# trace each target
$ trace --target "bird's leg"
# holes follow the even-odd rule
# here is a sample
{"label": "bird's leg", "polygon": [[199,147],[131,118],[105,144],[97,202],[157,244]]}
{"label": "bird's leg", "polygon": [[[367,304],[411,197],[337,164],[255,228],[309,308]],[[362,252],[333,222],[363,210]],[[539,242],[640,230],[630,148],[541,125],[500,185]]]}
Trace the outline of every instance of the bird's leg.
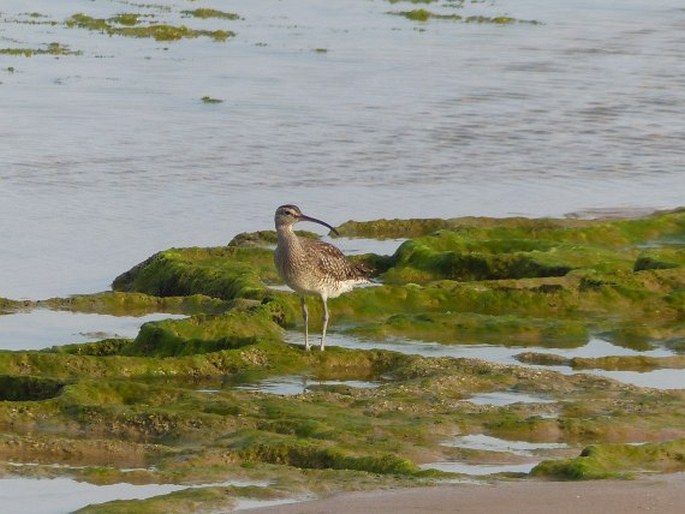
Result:
{"label": "bird's leg", "polygon": [[300,296],[300,300],[304,325],[305,348],[306,352],[310,350],[310,347],[308,337],[308,310],[306,302],[304,296]]}
{"label": "bird's leg", "polygon": [[324,351],[325,345],[325,340],[329,316],[327,305],[327,298],[322,296],[323,314],[323,321],[321,338],[320,349],[322,351]]}

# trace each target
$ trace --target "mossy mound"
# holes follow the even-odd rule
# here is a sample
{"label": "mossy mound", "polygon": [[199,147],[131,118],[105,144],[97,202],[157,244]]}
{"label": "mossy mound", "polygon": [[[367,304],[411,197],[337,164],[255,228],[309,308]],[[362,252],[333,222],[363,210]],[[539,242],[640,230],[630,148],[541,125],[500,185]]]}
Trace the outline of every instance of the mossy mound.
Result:
{"label": "mossy mound", "polygon": [[159,312],[188,314],[201,313],[219,313],[227,311],[234,306],[235,302],[222,300],[218,298],[198,294],[185,296],[155,296],[143,293],[110,291],[101,293],[85,295],[76,295],[65,298],[53,298],[23,305],[26,307],[36,308],[36,307],[79,312],[105,314],[123,316],[140,316],[146,314]]}
{"label": "mossy mound", "polygon": [[542,462],[533,469],[531,474],[536,477],[545,477],[559,479],[583,480],[613,478],[624,478],[632,475],[625,470],[672,472],[685,470],[685,440],[681,439],[662,443],[656,443],[637,445],[615,444],[607,444],[593,445],[585,448],[577,458]]}
{"label": "mossy mound", "polygon": [[[635,339],[627,327],[650,327],[643,337],[673,342],[681,335],[677,329],[685,313],[685,266],[680,265],[685,231],[685,213],[681,210],[634,220],[549,220],[468,218],[448,220],[383,220],[363,223],[347,222],[339,228],[344,235],[397,235],[399,231],[421,235],[404,243],[392,257],[368,255],[361,259],[380,270],[383,287],[364,288],[330,301],[335,323],[354,323],[351,332],[369,337],[404,337],[448,343],[488,340],[500,344],[579,345],[592,334],[602,333],[611,338]],[[268,288],[281,283],[272,263],[273,230],[238,235],[227,247],[173,249],[161,252],[116,278],[113,286],[116,291],[140,292],[165,298],[195,295],[200,306],[214,300],[217,313],[230,308],[237,301],[260,301],[272,311],[272,318],[283,327],[293,327],[301,321],[295,297]],[[321,307],[315,302],[311,305],[313,330],[318,327]],[[671,265],[644,266],[646,255]]]}
{"label": "mossy mound", "polygon": [[580,346],[587,342],[588,334],[586,325],[578,321],[524,317],[512,315],[487,315],[475,313],[457,313],[426,312],[418,314],[404,313],[389,316],[384,322],[364,324],[349,331],[356,335],[378,339],[382,339],[390,337],[439,342],[447,344],[482,343],[494,343],[506,346],[525,345],[550,345],[555,347]]}
{"label": "mossy mound", "polygon": [[262,299],[266,293],[265,283],[276,283],[280,282],[273,264],[273,252],[263,248],[246,248],[234,246],[219,248],[198,248],[172,249],[160,252],[115,279],[112,286],[115,291],[140,292],[156,296],[185,296],[199,294],[226,300],[239,298]]}
{"label": "mossy mound", "polygon": [[0,401],[31,401],[42,400],[55,397],[60,394],[65,384],[61,381],[50,378],[23,376],[16,376],[0,375]]}
{"label": "mossy mound", "polygon": [[349,237],[382,238],[414,238],[429,235],[439,230],[447,230],[469,235],[474,238],[487,239],[501,239],[506,236],[516,239],[538,239],[572,243],[594,243],[612,246],[622,246],[646,241],[655,240],[668,244],[683,244],[685,208],[633,219],[600,219],[594,220],[539,218],[535,219],[518,217],[507,218],[468,217],[444,219],[438,218],[416,219],[384,219],[369,221],[349,221],[336,228],[341,236]]}
{"label": "mossy mound", "polygon": [[[420,473],[419,468],[412,462],[389,453],[372,452],[366,454],[335,447],[312,431],[311,427],[294,437],[283,435],[265,437],[265,434],[260,432],[244,434],[233,443],[234,447],[238,447],[240,456],[247,461],[258,461],[309,469],[343,469],[363,471],[374,473],[416,475]],[[334,429],[329,424],[329,431]]]}
{"label": "mossy mound", "polygon": [[198,315],[182,320],[168,320],[143,324],[136,339],[121,349],[121,354],[155,356],[161,357],[200,354],[244,347],[266,341],[276,342],[282,339],[282,329],[272,320],[269,312],[263,309],[251,309],[244,311],[232,311],[219,315]]}
{"label": "mossy mound", "polygon": [[[576,459],[542,462],[533,475],[577,479],[612,476],[646,469],[664,471],[681,469],[685,398],[682,392],[643,389],[592,375],[564,375],[544,369],[500,365],[472,359],[430,358],[377,350],[355,350],[331,346],[324,352],[304,352],[300,345],[285,344],[283,330],[301,324],[298,297],[271,287],[281,284],[273,265],[274,231],[240,235],[222,248],[175,248],[162,251],[115,279],[113,292],[29,303],[34,306],[108,313],[181,312],[189,317],[145,323],[135,339],[111,339],[38,351],[0,352],[0,385],[9,392],[0,402],[0,455],[5,459],[84,466],[77,474],[87,480],[134,480],[112,466],[148,466],[134,478],[144,483],[220,483],[233,476],[268,477],[271,483],[262,494],[275,495],[429,483],[446,475],[434,470],[421,471],[419,464],[446,458],[497,459],[498,455],[456,450],[441,444],[456,435],[483,434],[514,441],[557,442],[592,446]],[[359,258],[379,264],[380,283],[330,300],[331,329],[373,338],[405,338],[449,344],[470,343],[515,346],[574,347],[597,335],[637,350],[659,347],[680,348],[685,317],[684,210],[633,220],[542,220],[506,219],[412,220],[344,225],[348,235],[410,237],[391,257],[368,255]],[[568,359],[534,352],[518,356],[522,362],[613,369],[651,369],[682,366],[680,355],[662,358],[604,357],[597,359]],[[373,381],[373,386],[304,388],[297,394],[276,394],[241,384],[293,376],[309,380]],[[197,497],[219,510],[232,503],[238,489],[212,487],[201,493],[177,493],[144,504],[167,512]],[[544,395],[546,402],[484,405],[468,400],[481,393]],[[318,302],[310,302],[310,328],[317,331],[322,310]],[[22,302],[2,301],[0,308],[9,312],[28,306]],[[131,509],[131,502],[121,502],[106,508]],[[652,442],[636,447],[627,443]]]}
{"label": "mossy mound", "polygon": [[[580,222],[575,220],[524,220],[513,218],[494,225],[492,220],[475,218],[447,220],[428,220],[401,222],[400,225],[409,225],[409,233],[437,227],[441,229],[406,242],[396,251],[394,267],[385,275],[389,282],[424,282],[437,279],[476,280],[556,276],[563,276],[573,270],[583,269],[603,272],[640,271],[644,269],[665,269],[677,267],[683,263],[683,251],[670,245],[682,245],[685,237],[685,217],[681,210],[637,220],[609,220]],[[369,227],[362,224],[342,225],[348,235],[365,234],[374,230],[375,222],[369,222]],[[661,249],[645,254],[640,248],[648,243],[659,245]],[[389,223],[381,219],[380,228]],[[648,266],[648,262],[661,264]]]}

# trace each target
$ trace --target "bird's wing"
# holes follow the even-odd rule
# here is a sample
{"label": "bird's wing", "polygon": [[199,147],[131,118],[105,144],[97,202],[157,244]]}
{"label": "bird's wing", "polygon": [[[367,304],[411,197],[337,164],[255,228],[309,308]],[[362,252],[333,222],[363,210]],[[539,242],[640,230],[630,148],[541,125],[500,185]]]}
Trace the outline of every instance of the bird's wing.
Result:
{"label": "bird's wing", "polygon": [[315,240],[310,240],[311,246],[311,254],[317,257],[313,263],[322,274],[326,274],[335,280],[342,281],[368,278],[368,274],[361,268],[348,261],[344,254],[336,247],[326,242]]}

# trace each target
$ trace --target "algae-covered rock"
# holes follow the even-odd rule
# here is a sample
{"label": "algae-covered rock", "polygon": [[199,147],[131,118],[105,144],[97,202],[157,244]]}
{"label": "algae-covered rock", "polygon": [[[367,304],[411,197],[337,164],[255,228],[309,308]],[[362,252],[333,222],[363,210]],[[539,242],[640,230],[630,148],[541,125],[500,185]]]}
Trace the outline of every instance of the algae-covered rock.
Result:
{"label": "algae-covered rock", "polygon": [[25,376],[16,376],[0,375],[0,401],[31,401],[47,399],[57,396],[65,385],[62,381],[50,378]]}
{"label": "algae-covered rock", "polygon": [[577,458],[552,461],[544,461],[536,466],[531,472],[532,476],[562,479],[584,480],[626,477],[632,475],[626,470],[672,472],[685,470],[685,440],[680,439],[663,443],[654,443],[638,445],[616,444],[602,444],[586,447]]}
{"label": "algae-covered rock", "polygon": [[645,270],[664,269],[670,269],[685,266],[685,251],[681,248],[662,248],[658,249],[651,249],[640,254],[634,264],[633,270],[637,272]]}
{"label": "algae-covered rock", "polygon": [[65,298],[53,298],[36,302],[33,307],[45,307],[55,310],[68,310],[78,312],[97,313],[101,314],[137,316],[152,313],[162,312],[169,313],[213,313],[224,312],[232,307],[233,302],[223,300],[200,294],[181,296],[155,296],[144,293],[109,291],[101,293],[76,295]]}
{"label": "algae-covered rock", "polygon": [[256,460],[258,461],[310,469],[328,468],[333,469],[347,469],[365,471],[373,473],[384,473],[416,475],[420,470],[413,462],[388,453],[371,455],[358,454],[338,448],[314,439],[306,439],[298,437],[271,437],[266,440],[258,435],[252,434],[260,442],[241,443],[247,446],[238,452],[242,458],[248,461]]}
{"label": "algae-covered rock", "polygon": [[156,254],[115,279],[113,285],[114,291],[141,292],[156,296],[185,296],[198,294],[228,300],[236,298],[262,299],[266,293],[265,280],[275,283],[280,283],[272,262],[272,252],[262,248],[247,248],[231,246],[220,248],[202,248],[170,249]]}
{"label": "algae-covered rock", "polygon": [[447,230],[468,236],[475,239],[538,239],[563,243],[596,244],[619,248],[627,245],[656,240],[664,244],[681,244],[685,229],[685,209],[678,209],[673,211],[665,212],[634,219],[601,219],[593,220],[537,218],[497,218],[471,217],[444,219],[385,219],[369,221],[349,221],[336,228],[342,237],[392,238],[415,238],[429,235],[439,230]]}
{"label": "algae-covered rock", "polygon": [[[304,352],[301,345],[285,343],[283,330],[302,323],[297,296],[271,287],[281,284],[273,265],[274,231],[241,234],[221,248],[174,248],[160,252],[116,278],[112,292],[30,302],[32,306],[116,314],[175,312],[189,317],[145,323],[135,339],[111,339],[38,351],[0,352],[0,385],[6,396],[0,400],[0,457],[21,461],[87,467],[70,473],[91,481],[135,480],[119,467],[144,467],[134,478],[147,483],[221,483],[236,476],[270,479],[262,495],[325,492],[371,487],[427,484],[445,475],[418,466],[444,458],[494,459],[493,455],[445,447],[441,442],[462,434],[483,434],[508,440],[593,445],[577,458],[542,462],[533,476],[579,479],[622,475],[642,470],[669,471],[682,469],[685,393],[644,389],[589,374],[560,374],[539,365],[562,365],[577,369],[648,369],[682,368],[682,357],[606,356],[591,359],[542,354],[537,348],[579,347],[595,336],[637,351],[663,347],[682,352],[685,288],[682,246],[685,241],[685,211],[680,210],[633,220],[549,220],[467,218],[448,220],[390,220],[345,223],[339,231],[346,236],[409,238],[392,257],[371,255],[356,257],[377,264],[379,283],[330,300],[331,332],[387,340],[436,341],[440,343],[536,347],[517,356],[520,362],[538,367],[495,364],[476,359],[432,358],[378,350],[346,349],[332,345],[326,352]],[[218,510],[228,508],[239,490],[211,487],[201,493],[169,495],[144,503],[144,507],[172,513],[179,505],[192,512],[195,498]],[[373,386],[322,385],[285,393],[262,388],[256,379],[299,379],[310,382],[337,380],[372,381]],[[484,405],[473,398],[480,393],[528,394],[546,401]],[[322,316],[319,303],[310,302],[310,322],[315,330]],[[0,309],[11,312],[23,307],[22,302],[1,301]],[[131,501],[93,508],[133,510]]]}
{"label": "algae-covered rock", "polygon": [[[682,211],[640,220],[629,220],[580,223],[566,220],[534,220],[518,221],[512,218],[492,228],[485,220],[470,219],[445,222],[446,227],[427,235],[405,242],[395,254],[395,266],[386,276],[388,280],[422,281],[444,278],[462,280],[480,280],[510,278],[561,276],[575,269],[593,269],[597,271],[612,271],[651,269],[634,262],[640,251],[637,247],[631,251],[628,246],[656,239],[681,239],[685,231]],[[658,268],[675,267],[664,264]],[[683,252],[669,250],[671,254]]]}
{"label": "algae-covered rock", "polygon": [[0,297],[0,315],[12,313],[22,309],[34,307],[34,302],[28,301],[19,301]]}
{"label": "algae-covered rock", "polygon": [[555,319],[533,318],[511,315],[489,315],[473,313],[447,312],[426,312],[419,314],[404,313],[391,315],[381,323],[362,325],[350,331],[355,334],[378,339],[392,337],[447,343],[469,343],[496,342],[504,346],[529,344],[563,346],[579,346],[587,342],[588,334],[586,326],[582,322]]}
{"label": "algae-covered rock", "polygon": [[188,319],[151,322],[144,324],[135,340],[121,349],[122,354],[166,357],[214,352],[221,350],[238,348],[266,341],[280,341],[282,336],[281,328],[271,319],[270,313],[262,309],[262,312],[252,311],[233,311],[217,315],[196,315]]}

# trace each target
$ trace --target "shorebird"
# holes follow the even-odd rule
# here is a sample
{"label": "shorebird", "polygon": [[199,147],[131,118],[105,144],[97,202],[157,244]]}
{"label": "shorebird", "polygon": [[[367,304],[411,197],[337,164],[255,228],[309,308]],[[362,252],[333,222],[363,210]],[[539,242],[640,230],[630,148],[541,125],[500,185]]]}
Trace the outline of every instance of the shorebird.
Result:
{"label": "shorebird", "polygon": [[325,347],[325,340],[329,316],[327,301],[353,289],[354,286],[370,282],[369,277],[372,271],[360,264],[351,263],[337,247],[323,241],[299,237],[293,232],[293,225],[298,222],[305,221],[317,223],[326,227],[338,235],[337,230],[326,222],[304,215],[296,205],[282,205],[275,211],[275,223],[278,239],[274,255],[274,261],[279,274],[286,284],[299,295],[304,324],[305,350],[310,350],[308,327],[308,312],[305,296],[309,295],[318,296],[321,300],[323,308],[323,322],[320,345],[321,352]]}

